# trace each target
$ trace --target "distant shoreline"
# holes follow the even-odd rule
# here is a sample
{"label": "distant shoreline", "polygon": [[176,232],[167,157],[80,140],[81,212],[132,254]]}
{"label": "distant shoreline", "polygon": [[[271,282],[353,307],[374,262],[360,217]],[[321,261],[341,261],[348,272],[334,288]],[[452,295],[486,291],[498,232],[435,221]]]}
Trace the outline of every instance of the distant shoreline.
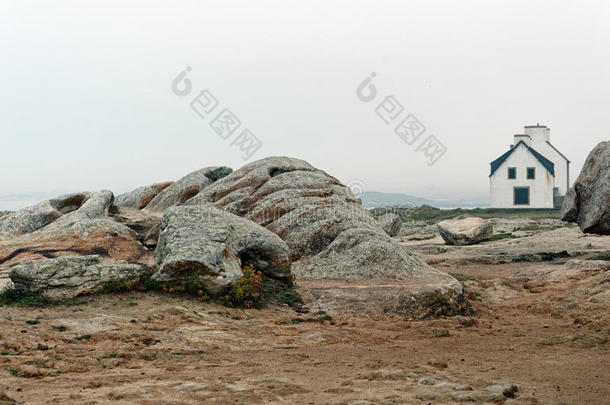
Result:
{"label": "distant shoreline", "polygon": [[[489,208],[491,204],[487,201],[469,200],[471,201],[457,199],[453,200],[446,199],[438,200],[398,193],[387,193],[372,191],[367,191],[361,198],[363,206],[367,209],[372,209],[390,206],[417,207],[424,205],[430,206],[444,210],[457,209],[466,209]],[[16,211],[54,197],[75,191],[62,190],[62,191],[37,192],[9,195],[0,195],[0,211]],[[114,196],[118,195],[117,191]]]}

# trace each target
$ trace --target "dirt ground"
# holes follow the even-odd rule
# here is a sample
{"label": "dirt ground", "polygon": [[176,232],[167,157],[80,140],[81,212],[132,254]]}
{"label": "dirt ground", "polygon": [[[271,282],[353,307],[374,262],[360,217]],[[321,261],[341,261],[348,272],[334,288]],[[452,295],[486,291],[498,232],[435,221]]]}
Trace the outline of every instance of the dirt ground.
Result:
{"label": "dirt ground", "polygon": [[[190,297],[139,292],[89,297],[70,305],[0,308],[0,403],[83,403],[185,404],[212,403],[387,404],[491,403],[520,404],[604,404],[610,397],[610,372],[608,303],[609,261],[565,258],[533,262],[516,262],[495,264],[465,263],[461,255],[459,263],[447,260],[434,266],[461,279],[469,292],[475,315],[423,320],[406,320],[398,317],[373,319],[353,314],[325,314],[310,306],[310,313],[299,314],[287,306],[247,310],[231,309]],[[416,248],[429,251],[431,240]],[[300,282],[298,288],[305,292],[308,284]]]}

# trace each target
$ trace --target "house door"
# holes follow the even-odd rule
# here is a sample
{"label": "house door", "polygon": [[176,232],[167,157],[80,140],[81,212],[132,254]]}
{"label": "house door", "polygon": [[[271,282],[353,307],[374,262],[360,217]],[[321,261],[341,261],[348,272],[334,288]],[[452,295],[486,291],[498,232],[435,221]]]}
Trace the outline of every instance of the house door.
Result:
{"label": "house door", "polygon": [[530,203],[529,187],[514,187],[514,205],[529,205]]}

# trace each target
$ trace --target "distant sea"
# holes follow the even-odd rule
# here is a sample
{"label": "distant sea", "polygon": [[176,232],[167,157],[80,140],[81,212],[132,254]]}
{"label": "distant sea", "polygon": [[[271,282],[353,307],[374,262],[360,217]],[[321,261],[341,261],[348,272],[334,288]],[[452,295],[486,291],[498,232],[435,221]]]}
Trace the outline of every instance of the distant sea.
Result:
{"label": "distant sea", "polygon": [[34,204],[39,201],[31,198],[8,198],[0,197],[0,211],[12,211],[20,209]]}
{"label": "distant sea", "polygon": [[391,206],[398,207],[415,207],[423,205],[427,205],[433,207],[443,209],[450,209],[461,208],[465,209],[482,208],[486,208],[490,206],[489,201],[482,198],[473,200],[459,199],[432,199],[400,193],[388,193],[372,191],[366,191],[360,196],[363,206],[368,209]]}
{"label": "distant sea", "polygon": [[64,194],[64,192],[34,192],[36,193],[31,193],[15,195],[4,195],[0,194],[0,211],[15,211],[59,195]]}

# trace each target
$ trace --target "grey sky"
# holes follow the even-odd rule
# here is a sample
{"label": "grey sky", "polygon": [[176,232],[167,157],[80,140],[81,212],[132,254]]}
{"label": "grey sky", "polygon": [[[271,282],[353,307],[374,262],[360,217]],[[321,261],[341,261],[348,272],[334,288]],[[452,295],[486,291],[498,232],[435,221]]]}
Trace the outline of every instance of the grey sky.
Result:
{"label": "grey sky", "polygon": [[[260,1],[185,1],[181,2],[119,1],[90,2],[5,0],[0,3],[0,195],[52,190],[95,190],[106,188],[119,192],[157,181],[176,179],[200,167],[221,164],[237,168],[244,164],[241,153],[220,137],[188,107],[191,97],[179,98],[170,91],[170,83],[186,65],[193,67],[190,76],[195,90],[210,89],[224,107],[228,107],[264,144],[252,159],[273,155],[300,157],[346,182],[361,179],[369,190],[406,193],[428,197],[488,197],[489,162],[507,150],[514,134],[522,131],[523,125],[539,123],[551,126],[551,141],[573,161],[572,172],[575,178],[588,152],[600,141],[610,139],[610,2],[598,1]],[[354,90],[373,70],[377,74],[375,84],[382,96],[392,94],[447,147],[447,153],[432,167],[375,115],[374,105],[360,102]]]}

